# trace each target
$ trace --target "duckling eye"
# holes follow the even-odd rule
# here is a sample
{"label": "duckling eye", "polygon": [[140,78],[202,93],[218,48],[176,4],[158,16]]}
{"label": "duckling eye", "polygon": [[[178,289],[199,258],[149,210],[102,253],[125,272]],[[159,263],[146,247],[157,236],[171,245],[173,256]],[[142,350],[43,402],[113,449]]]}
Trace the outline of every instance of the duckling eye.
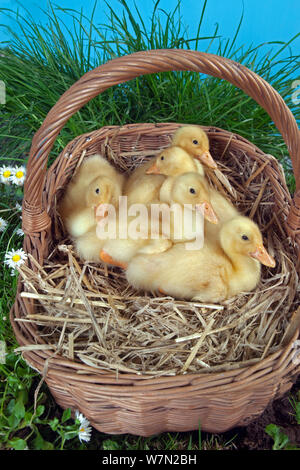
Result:
{"label": "duckling eye", "polygon": [[190,188],[189,192],[190,190],[190,193],[195,194],[196,192],[194,188]]}
{"label": "duckling eye", "polygon": [[197,140],[193,140],[193,144],[196,145],[198,144],[198,141]]}
{"label": "duckling eye", "polygon": [[242,239],[246,241],[250,240],[249,239],[247,235],[242,235]]}
{"label": "duckling eye", "polygon": [[100,193],[100,189],[98,188],[96,188],[95,193],[98,194]]}
{"label": "duckling eye", "polygon": [[164,160],[164,156],[161,156],[161,160]]}

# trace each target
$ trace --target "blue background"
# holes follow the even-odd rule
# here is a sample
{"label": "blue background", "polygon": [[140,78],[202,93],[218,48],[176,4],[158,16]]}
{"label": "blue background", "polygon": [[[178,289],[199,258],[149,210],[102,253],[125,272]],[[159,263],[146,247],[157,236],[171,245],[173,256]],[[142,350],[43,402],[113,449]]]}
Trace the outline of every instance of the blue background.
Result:
{"label": "blue background", "polygon": [[[236,43],[237,47],[242,45],[249,46],[271,41],[288,41],[300,31],[300,0],[208,0],[201,31],[201,35],[212,35],[215,29],[215,24],[219,23],[219,33],[225,39],[233,38],[244,8],[244,18]],[[204,0],[182,0],[181,13],[184,22],[188,27],[189,38],[195,36]],[[24,0],[24,4],[36,21],[45,22],[45,17],[40,8],[46,9],[48,0]],[[60,6],[78,10],[82,8],[85,15],[89,16],[94,5],[94,0],[66,0],[54,2]],[[153,0],[136,0],[137,5],[142,14],[145,21],[150,17],[154,4]],[[97,4],[95,20],[97,24],[106,22],[105,14],[108,10],[104,2],[99,0]],[[23,7],[15,0],[0,0],[0,7],[9,8],[17,10],[18,4],[21,12]],[[169,12],[173,10],[178,0],[161,0],[159,6]],[[12,28],[16,28],[15,22],[1,13],[0,24],[9,24]],[[300,51],[300,37],[292,43],[292,52],[297,55]],[[121,12],[122,8],[117,0],[108,0],[115,12]],[[5,41],[9,39],[8,33],[0,26],[0,41]],[[134,13],[134,0],[128,0],[128,4]],[[205,50],[205,42],[201,48]],[[264,46],[270,50],[272,46]],[[64,20],[68,19],[64,15]]]}

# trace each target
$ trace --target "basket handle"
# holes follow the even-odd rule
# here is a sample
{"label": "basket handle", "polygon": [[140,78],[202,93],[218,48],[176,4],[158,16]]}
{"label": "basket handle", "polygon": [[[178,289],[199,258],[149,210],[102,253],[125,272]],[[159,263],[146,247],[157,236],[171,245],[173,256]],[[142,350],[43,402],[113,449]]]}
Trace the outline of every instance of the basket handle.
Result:
{"label": "basket handle", "polygon": [[196,51],[176,49],[159,49],[139,52],[117,58],[110,61],[85,74],[65,92],[49,112],[42,125],[33,137],[27,168],[27,176],[24,187],[23,218],[23,230],[30,235],[47,229],[50,225],[51,221],[44,206],[43,193],[48,157],[56,138],[69,118],[90,100],[110,87],[133,79],[141,75],[169,71],[191,71],[203,73],[226,80],[241,89],[265,109],[281,134],[287,146],[292,162],[296,183],[296,191],[288,219],[292,237],[298,234],[300,239],[300,133],[295,118],[280,95],[262,78],[244,66],[231,60],[215,55]]}

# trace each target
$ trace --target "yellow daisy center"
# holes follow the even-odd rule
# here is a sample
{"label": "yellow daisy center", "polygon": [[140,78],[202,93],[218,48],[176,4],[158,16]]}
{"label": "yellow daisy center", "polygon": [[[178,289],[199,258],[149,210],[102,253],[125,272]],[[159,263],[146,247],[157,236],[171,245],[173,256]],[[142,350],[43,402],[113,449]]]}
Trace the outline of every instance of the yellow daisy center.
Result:
{"label": "yellow daisy center", "polygon": [[81,432],[85,432],[85,428],[83,427],[81,427],[79,431]]}
{"label": "yellow daisy center", "polygon": [[5,170],[3,173],[3,177],[8,178],[10,177],[11,173],[11,171],[9,170]]}
{"label": "yellow daisy center", "polygon": [[20,170],[16,172],[15,175],[17,178],[22,178],[24,175],[23,171]]}
{"label": "yellow daisy center", "polygon": [[21,257],[19,254],[16,254],[12,256],[12,261],[16,262],[20,261]]}

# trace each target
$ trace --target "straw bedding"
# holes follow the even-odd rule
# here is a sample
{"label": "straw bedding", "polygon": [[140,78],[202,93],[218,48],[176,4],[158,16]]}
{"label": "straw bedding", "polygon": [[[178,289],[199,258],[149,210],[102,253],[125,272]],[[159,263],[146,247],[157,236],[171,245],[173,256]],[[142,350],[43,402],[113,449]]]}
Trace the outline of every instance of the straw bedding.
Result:
{"label": "straw bedding", "polygon": [[[217,172],[208,171],[208,177],[212,184],[231,200],[243,214],[252,217],[262,230],[265,245],[269,253],[276,258],[276,267],[272,269],[263,266],[261,280],[256,289],[249,293],[244,293],[219,305],[207,305],[179,300],[160,294],[136,291],[127,283],[124,272],[118,268],[83,262],[79,260],[66,233],[62,234],[42,267],[30,254],[31,267],[23,265],[20,274],[25,285],[21,297],[33,299],[35,307],[34,312],[16,321],[35,323],[44,344],[37,347],[53,349],[53,353],[103,370],[141,374],[146,377],[226,370],[254,363],[280,348],[293,314],[299,303],[298,277],[295,265],[297,258],[296,251],[283,229],[281,213],[277,206],[274,188],[264,170],[267,164],[275,164],[272,156],[254,160],[245,151],[233,152],[229,144],[217,158],[219,168]],[[126,160],[112,148],[105,146],[106,157],[122,171],[129,171],[153,153],[140,150]],[[54,213],[56,227],[62,227],[58,215]]]}

